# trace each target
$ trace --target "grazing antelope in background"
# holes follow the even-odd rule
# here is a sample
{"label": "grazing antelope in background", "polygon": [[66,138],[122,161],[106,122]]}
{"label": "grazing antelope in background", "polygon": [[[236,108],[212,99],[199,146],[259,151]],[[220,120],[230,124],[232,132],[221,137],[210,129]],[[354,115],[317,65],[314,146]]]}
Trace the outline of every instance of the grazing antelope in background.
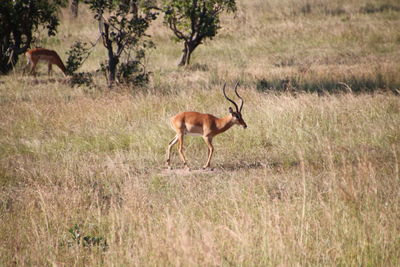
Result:
{"label": "grazing antelope in background", "polygon": [[235,84],[235,93],[241,101],[240,108],[238,106],[232,99],[228,98],[225,92],[225,83],[223,87],[223,93],[226,99],[232,103],[235,107],[236,111],[229,107],[229,115],[222,118],[218,118],[210,114],[204,114],[196,112],[183,112],[176,115],[171,118],[171,125],[177,134],[170,142],[167,151],[167,166],[170,167],[170,153],[172,146],[176,144],[179,140],[179,149],[178,149],[181,159],[186,167],[188,167],[183,151],[183,141],[184,135],[202,136],[208,147],[208,158],[206,164],[202,167],[205,169],[209,167],[214,148],[212,142],[213,137],[228,130],[235,124],[243,126],[243,128],[248,128],[242,117],[241,111],[243,106],[244,101],[237,92],[238,83]]}
{"label": "grazing antelope in background", "polygon": [[62,71],[65,77],[66,75],[67,77],[67,70],[59,56],[55,51],[43,48],[35,48],[27,51],[25,54],[27,58],[27,64],[24,69],[24,74],[27,67],[31,66],[30,72],[28,73],[32,74],[34,71],[38,62],[41,61],[46,61],[48,64],[48,75],[50,75],[52,68],[52,64],[54,64],[58,66]]}

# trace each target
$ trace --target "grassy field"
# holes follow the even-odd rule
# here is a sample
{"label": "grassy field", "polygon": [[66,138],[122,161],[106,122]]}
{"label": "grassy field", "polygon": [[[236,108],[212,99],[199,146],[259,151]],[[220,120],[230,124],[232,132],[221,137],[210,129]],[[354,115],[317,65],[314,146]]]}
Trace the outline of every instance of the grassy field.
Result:
{"label": "grassy field", "polygon": [[[185,69],[176,68],[182,45],[172,42],[170,32],[157,20],[150,30],[157,47],[148,54],[148,67],[152,74],[150,84],[145,88],[119,87],[110,92],[102,75],[94,73],[96,88],[70,87],[59,71],[49,78],[44,65],[36,77],[20,75],[24,59],[12,74],[0,77],[0,266],[306,266],[334,265],[349,266],[400,266],[400,100],[400,5],[397,1],[239,0],[237,15],[224,15],[220,34],[194,51],[192,66]],[[165,169],[165,149],[174,135],[168,119],[177,112],[191,110],[222,116],[227,114],[229,103],[224,100],[221,89],[225,81],[231,90],[236,80],[241,82],[239,90],[245,101],[242,113],[248,129],[236,127],[213,139],[216,151],[212,163],[214,171],[202,172],[198,171],[205,162],[207,150],[202,138],[186,137],[185,152],[193,171],[184,173],[175,147],[172,159],[173,171]],[[43,40],[41,45],[58,51],[65,62],[65,53],[74,40],[95,41],[98,35],[89,11],[83,8],[78,21],[71,21],[66,11],[57,36]],[[82,69],[93,73],[104,58],[104,51],[99,45]]]}

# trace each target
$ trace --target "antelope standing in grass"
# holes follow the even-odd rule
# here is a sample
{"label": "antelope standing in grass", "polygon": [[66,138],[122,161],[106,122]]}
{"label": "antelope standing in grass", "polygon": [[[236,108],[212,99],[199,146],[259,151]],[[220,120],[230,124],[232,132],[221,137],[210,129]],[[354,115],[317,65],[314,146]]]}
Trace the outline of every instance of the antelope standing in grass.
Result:
{"label": "antelope standing in grass", "polygon": [[169,143],[167,151],[167,165],[170,169],[170,154],[172,146],[179,142],[179,146],[178,150],[185,167],[188,168],[187,162],[183,153],[183,140],[185,135],[202,136],[208,147],[208,156],[206,164],[202,167],[205,169],[210,167],[210,163],[214,150],[212,143],[212,140],[215,136],[224,132],[231,128],[235,124],[243,126],[243,128],[248,128],[242,117],[241,111],[243,106],[244,101],[237,91],[238,84],[237,82],[234,89],[237,96],[241,101],[240,108],[238,106],[232,99],[228,98],[225,92],[226,83],[224,85],[222,90],[226,99],[232,103],[235,107],[235,111],[229,106],[229,115],[222,118],[218,118],[210,114],[204,114],[196,112],[183,112],[176,115],[171,118],[171,125],[177,134]]}
{"label": "antelope standing in grass", "polygon": [[44,61],[48,63],[48,75],[52,74],[51,73],[53,63],[54,64],[58,66],[61,70],[63,72],[64,76],[67,76],[67,70],[61,59],[57,53],[55,51],[43,48],[35,48],[29,50],[25,53],[27,60],[27,64],[24,69],[24,74],[26,69],[30,66],[30,74],[34,73],[35,68],[39,61]]}

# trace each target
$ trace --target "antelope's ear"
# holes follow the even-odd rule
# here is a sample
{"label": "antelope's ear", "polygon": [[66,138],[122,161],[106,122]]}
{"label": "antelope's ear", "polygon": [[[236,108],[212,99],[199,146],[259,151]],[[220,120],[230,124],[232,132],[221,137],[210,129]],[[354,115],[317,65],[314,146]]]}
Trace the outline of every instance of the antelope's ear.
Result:
{"label": "antelope's ear", "polygon": [[230,106],[229,109],[229,113],[233,114],[233,110]]}

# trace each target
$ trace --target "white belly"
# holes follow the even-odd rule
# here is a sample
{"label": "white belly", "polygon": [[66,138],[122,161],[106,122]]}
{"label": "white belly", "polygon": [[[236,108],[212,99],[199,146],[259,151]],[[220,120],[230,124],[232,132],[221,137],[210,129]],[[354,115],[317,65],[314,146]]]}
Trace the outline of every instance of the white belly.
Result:
{"label": "white belly", "polygon": [[186,135],[193,136],[202,136],[202,134],[198,133],[185,132]]}
{"label": "white belly", "polygon": [[186,124],[185,134],[192,136],[202,136],[203,134],[203,128],[198,126],[194,126],[190,124]]}

